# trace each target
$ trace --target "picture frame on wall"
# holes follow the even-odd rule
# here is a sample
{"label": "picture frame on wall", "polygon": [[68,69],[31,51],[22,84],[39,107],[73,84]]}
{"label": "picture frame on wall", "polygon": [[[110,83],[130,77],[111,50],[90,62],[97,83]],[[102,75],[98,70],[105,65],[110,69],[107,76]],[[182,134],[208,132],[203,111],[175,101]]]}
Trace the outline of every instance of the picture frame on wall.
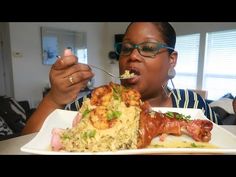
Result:
{"label": "picture frame on wall", "polygon": [[61,29],[50,27],[41,27],[41,34],[42,52],[43,64],[47,65],[51,65],[54,64],[58,57],[59,56],[63,54],[65,48],[70,48],[75,55],[79,58],[80,58],[80,62],[83,61],[81,62],[87,63],[87,50],[86,33],[84,32],[79,32]]}

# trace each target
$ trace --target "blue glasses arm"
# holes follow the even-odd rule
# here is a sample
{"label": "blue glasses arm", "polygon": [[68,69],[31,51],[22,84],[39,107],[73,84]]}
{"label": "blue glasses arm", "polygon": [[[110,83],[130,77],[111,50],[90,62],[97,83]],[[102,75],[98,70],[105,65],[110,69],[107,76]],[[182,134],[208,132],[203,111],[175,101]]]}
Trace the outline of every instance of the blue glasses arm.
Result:
{"label": "blue glasses arm", "polygon": [[161,45],[161,48],[166,48],[172,50],[173,50],[175,49],[166,45]]}

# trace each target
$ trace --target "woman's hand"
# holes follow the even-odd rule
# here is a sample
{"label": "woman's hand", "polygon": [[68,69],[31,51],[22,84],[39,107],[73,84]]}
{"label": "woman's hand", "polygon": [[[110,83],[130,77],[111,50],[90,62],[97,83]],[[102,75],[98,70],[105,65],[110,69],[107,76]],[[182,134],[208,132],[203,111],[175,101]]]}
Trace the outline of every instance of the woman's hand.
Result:
{"label": "woman's hand", "polygon": [[64,56],[60,57],[51,68],[49,76],[50,77],[51,89],[47,96],[57,105],[60,107],[62,107],[67,104],[74,101],[77,97],[81,89],[85,88],[87,84],[87,83],[94,75],[91,70],[87,65],[79,63],[77,57],[72,53],[70,49],[65,49],[64,54]]}
{"label": "woman's hand", "polygon": [[71,50],[67,49],[64,52],[64,56],[58,59],[52,67],[49,74],[51,86],[51,90],[49,92],[40,103],[36,110],[28,120],[27,123],[22,132],[22,134],[26,134],[34,132],[39,131],[44,122],[48,115],[56,109],[61,108],[67,104],[73,101],[77,98],[78,94],[82,88],[86,87],[87,83],[94,75],[88,66],[83,64],[78,63],[77,57],[72,54]]}

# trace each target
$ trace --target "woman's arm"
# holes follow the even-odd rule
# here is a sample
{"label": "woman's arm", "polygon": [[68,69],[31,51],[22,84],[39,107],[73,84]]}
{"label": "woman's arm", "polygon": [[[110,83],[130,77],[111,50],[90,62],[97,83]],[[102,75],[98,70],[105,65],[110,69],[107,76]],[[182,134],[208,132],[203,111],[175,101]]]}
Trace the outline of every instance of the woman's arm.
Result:
{"label": "woman's arm", "polygon": [[63,105],[58,105],[57,103],[53,102],[51,98],[50,97],[50,93],[48,93],[43,99],[35,111],[32,115],[28,120],[27,123],[22,132],[22,134],[26,134],[35,132],[39,131],[43,123],[49,114],[55,110],[56,109],[63,108]]}
{"label": "woman's arm", "polygon": [[[88,81],[92,78],[94,74],[92,73],[90,68],[86,65],[78,63],[78,58],[72,54],[71,50],[65,49],[63,58],[59,58],[51,68],[49,76],[50,78],[51,88],[49,92],[43,99],[39,105],[37,109],[28,120],[25,127],[22,132],[22,134],[32,133],[38,131],[41,127],[48,115],[56,109],[61,109],[65,107],[65,105],[72,102],[77,98],[78,94],[82,88],[86,87]],[[72,77],[72,82],[71,80]]]}

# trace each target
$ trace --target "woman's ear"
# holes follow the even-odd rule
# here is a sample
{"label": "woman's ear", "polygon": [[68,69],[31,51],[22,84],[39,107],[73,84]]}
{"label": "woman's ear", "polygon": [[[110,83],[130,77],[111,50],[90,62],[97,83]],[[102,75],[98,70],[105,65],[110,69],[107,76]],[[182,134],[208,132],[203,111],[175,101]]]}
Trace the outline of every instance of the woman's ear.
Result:
{"label": "woman's ear", "polygon": [[169,63],[170,65],[168,71],[168,79],[173,79],[175,77],[176,73],[175,69],[174,68],[176,64],[177,60],[177,55],[179,54],[175,51],[174,51],[170,54],[169,59]]}
{"label": "woman's ear", "polygon": [[169,60],[171,67],[175,68],[174,67],[176,66],[178,54],[177,51],[173,51],[170,55],[169,58]]}

